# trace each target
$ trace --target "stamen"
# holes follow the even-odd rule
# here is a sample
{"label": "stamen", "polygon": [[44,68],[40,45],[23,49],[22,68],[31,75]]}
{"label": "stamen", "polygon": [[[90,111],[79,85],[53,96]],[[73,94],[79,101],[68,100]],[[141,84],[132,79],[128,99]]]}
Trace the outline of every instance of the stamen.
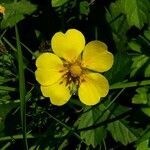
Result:
{"label": "stamen", "polygon": [[63,80],[59,82],[60,85],[63,84]]}
{"label": "stamen", "polygon": [[77,77],[81,75],[82,71],[81,67],[77,64],[73,64],[72,66],[71,64],[70,71],[70,72],[73,77]]}
{"label": "stamen", "polygon": [[80,79],[81,76],[83,72],[81,63],[76,61],[77,62],[70,63],[66,62],[68,63],[64,62],[63,66],[65,67],[63,69],[58,72],[62,73],[62,77],[63,83],[61,80],[60,84],[64,83],[65,81],[65,85],[68,87],[71,87],[71,84],[73,84],[77,86],[78,87],[81,81],[82,82],[84,81]]}

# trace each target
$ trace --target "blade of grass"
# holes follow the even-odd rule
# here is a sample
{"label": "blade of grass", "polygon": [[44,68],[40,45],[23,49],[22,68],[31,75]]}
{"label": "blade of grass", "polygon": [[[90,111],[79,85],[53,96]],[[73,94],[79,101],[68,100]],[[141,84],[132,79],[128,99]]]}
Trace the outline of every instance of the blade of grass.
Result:
{"label": "blade of grass", "polygon": [[4,37],[2,38],[7,45],[14,51],[17,52],[16,48]]}
{"label": "blade of grass", "polygon": [[2,150],[6,150],[11,144],[11,142],[9,142],[5,144],[1,149]]}
{"label": "blade of grass", "polygon": [[7,30],[5,29],[1,35],[0,36],[0,41],[2,37],[3,37]]}
{"label": "blade of grass", "polygon": [[[17,49],[4,37],[2,38],[4,41],[13,51],[17,52]],[[34,74],[34,72],[29,68],[25,66],[27,70]],[[25,59],[26,62],[26,58],[24,57],[22,58]],[[19,43],[21,43],[20,40]]]}
{"label": "blade of grass", "polygon": [[[34,52],[32,52],[32,50],[25,45],[25,44],[20,41],[20,43],[30,54],[36,58],[36,54],[35,56]],[[15,38],[14,38],[15,40],[17,39]]]}
{"label": "blade of grass", "polygon": [[[4,141],[11,140],[23,139],[23,136],[21,135],[12,135],[14,136],[10,136],[0,137],[0,141]],[[32,139],[36,138],[36,137],[30,134],[28,134],[27,137],[28,139]]]}
{"label": "blade of grass", "polygon": [[127,88],[141,86],[150,85],[150,80],[144,80],[142,81],[128,82],[123,83],[125,82],[116,83],[110,86],[110,90],[116,89]]}
{"label": "blade of grass", "polygon": [[106,107],[105,109],[97,119],[95,122],[96,124],[99,120],[105,113],[113,104],[115,102],[125,89],[124,87],[123,89],[121,89],[118,93],[110,102]]}
{"label": "blade of grass", "polygon": [[17,50],[18,60],[19,76],[19,84],[20,100],[21,120],[23,135],[24,145],[24,149],[27,150],[28,150],[28,146],[26,134],[26,109],[25,94],[25,84],[24,69],[23,58],[20,42],[18,41],[20,41],[18,29],[16,24],[15,28],[16,38]]}
{"label": "blade of grass", "polygon": [[8,91],[12,92],[17,90],[16,89],[11,87],[5,86],[0,86],[0,90]]}
{"label": "blade of grass", "polygon": [[98,40],[98,27],[96,25],[94,29],[95,31],[95,40]]}

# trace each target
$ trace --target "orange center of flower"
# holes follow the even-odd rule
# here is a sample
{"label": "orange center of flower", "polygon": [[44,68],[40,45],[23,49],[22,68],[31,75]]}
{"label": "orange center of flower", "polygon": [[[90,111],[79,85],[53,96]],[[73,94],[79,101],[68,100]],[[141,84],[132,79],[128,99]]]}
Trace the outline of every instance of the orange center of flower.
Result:
{"label": "orange center of flower", "polygon": [[59,71],[62,72],[62,81],[59,83],[63,83],[64,81],[66,82],[66,86],[70,86],[72,83],[76,85],[79,85],[80,83],[80,77],[82,76],[83,72],[82,66],[80,62],[76,62],[72,63],[65,63],[64,65],[64,69]]}
{"label": "orange center of flower", "polygon": [[71,64],[70,71],[72,77],[77,77],[81,75],[82,71],[81,67],[79,67],[81,66],[77,64],[73,64],[72,66]]}
{"label": "orange center of flower", "polygon": [[4,14],[5,10],[5,7],[4,7],[0,5],[0,13],[3,14]]}

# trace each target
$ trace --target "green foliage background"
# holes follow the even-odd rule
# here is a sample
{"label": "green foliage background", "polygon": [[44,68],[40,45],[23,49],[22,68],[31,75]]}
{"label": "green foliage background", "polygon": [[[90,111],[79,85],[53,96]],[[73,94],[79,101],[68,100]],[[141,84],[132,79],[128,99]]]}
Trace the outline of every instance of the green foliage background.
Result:
{"label": "green foliage background", "polygon": [[[41,1],[33,0],[0,0],[0,5],[4,6],[6,10],[4,14],[0,14],[0,150],[8,149],[43,150],[79,150],[83,149],[88,150],[116,150],[125,149],[150,150],[150,57],[150,0],[50,0],[45,0]],[[61,30],[65,32],[68,28],[75,28],[81,31],[85,36],[87,42],[92,40],[97,39],[106,43],[110,51],[114,54],[115,60],[113,67],[104,75],[109,79],[110,87],[110,91],[107,97],[102,100],[102,102],[92,107],[88,107],[80,103],[76,94],[72,97],[69,103],[61,107],[57,107],[50,104],[49,99],[43,97],[40,91],[39,86],[34,77],[35,65],[35,60],[39,53],[46,51],[51,51],[50,40],[54,33]]]}

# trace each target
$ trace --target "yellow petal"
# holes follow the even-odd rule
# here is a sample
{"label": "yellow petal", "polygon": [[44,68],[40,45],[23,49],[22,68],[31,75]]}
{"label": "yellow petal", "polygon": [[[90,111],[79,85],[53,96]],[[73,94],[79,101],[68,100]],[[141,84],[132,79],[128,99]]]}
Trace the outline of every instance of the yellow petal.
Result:
{"label": "yellow petal", "polygon": [[41,86],[41,89],[43,96],[48,97],[49,97],[52,104],[59,106],[63,105],[68,102],[71,96],[69,89],[64,85],[66,84],[61,83],[60,85],[60,82],[58,82],[50,86]]}
{"label": "yellow petal", "polygon": [[73,62],[71,61],[75,61],[82,51],[84,49],[85,45],[85,39],[83,34],[79,31],[75,29],[69,29],[65,34],[61,32],[57,32],[52,38],[51,43],[52,49],[56,55],[63,58],[68,61]]}
{"label": "yellow petal", "polygon": [[103,75],[96,73],[87,73],[84,78],[84,79],[81,83],[78,90],[78,94],[81,101],[83,103],[87,105],[93,105],[97,104],[100,100],[101,97],[105,97],[108,93],[109,89],[109,85],[107,80]]}
{"label": "yellow petal", "polygon": [[102,72],[109,70],[112,66],[113,62],[113,57],[112,53],[108,52],[107,50],[107,46],[103,43],[99,41],[92,41],[90,42],[86,45],[84,50],[83,53],[83,58],[82,56],[83,65],[87,68],[95,71]]}
{"label": "yellow petal", "polygon": [[37,70],[35,71],[35,75],[36,79],[41,85],[45,85],[46,86],[52,84],[56,82],[61,78],[62,74],[60,71],[61,70],[64,68],[63,64],[60,58],[57,56],[51,53],[44,53],[38,57],[36,61]]}
{"label": "yellow petal", "polygon": [[54,54],[46,52],[46,53],[41,54],[36,60],[36,64],[37,68],[46,69],[52,68],[50,69],[54,68],[53,69],[61,67],[63,64],[62,60],[57,56]]}

